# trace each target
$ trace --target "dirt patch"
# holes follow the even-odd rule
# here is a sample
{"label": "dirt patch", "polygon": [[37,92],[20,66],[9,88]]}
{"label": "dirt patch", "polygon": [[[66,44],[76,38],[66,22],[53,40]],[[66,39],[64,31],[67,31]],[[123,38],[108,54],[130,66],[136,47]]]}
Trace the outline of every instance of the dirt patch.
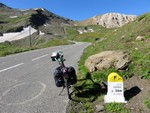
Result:
{"label": "dirt patch", "polygon": [[128,101],[126,105],[127,108],[131,110],[131,113],[150,113],[150,109],[148,109],[146,105],[143,103],[145,102],[147,97],[150,93],[150,80],[142,79],[140,77],[134,76],[124,82],[125,93],[125,97]]}

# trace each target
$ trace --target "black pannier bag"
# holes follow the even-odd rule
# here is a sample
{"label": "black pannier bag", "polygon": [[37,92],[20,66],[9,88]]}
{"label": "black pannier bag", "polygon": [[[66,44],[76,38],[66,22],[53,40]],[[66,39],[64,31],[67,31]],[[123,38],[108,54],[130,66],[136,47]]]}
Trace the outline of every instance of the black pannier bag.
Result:
{"label": "black pannier bag", "polygon": [[56,86],[58,87],[62,87],[64,83],[64,81],[62,75],[61,67],[57,67],[55,70],[54,74],[54,78]]}
{"label": "black pannier bag", "polygon": [[69,67],[68,68],[68,77],[69,75],[68,81],[71,85],[75,84],[77,81],[76,73],[74,68],[71,66]]}

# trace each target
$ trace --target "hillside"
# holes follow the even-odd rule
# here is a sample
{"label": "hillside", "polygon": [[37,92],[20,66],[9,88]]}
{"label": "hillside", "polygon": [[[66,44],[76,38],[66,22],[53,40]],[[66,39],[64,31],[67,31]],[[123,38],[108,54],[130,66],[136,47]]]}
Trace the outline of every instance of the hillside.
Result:
{"label": "hillside", "polygon": [[[0,43],[6,42],[7,44],[5,45],[10,44],[18,47],[28,47],[32,45],[33,46],[38,46],[38,47],[44,44],[48,45],[51,44],[50,46],[52,45],[63,44],[67,44],[70,42],[61,43],[62,39],[62,37],[65,37],[66,35],[66,27],[71,26],[73,26],[74,22],[74,21],[71,20],[57,15],[43,8],[36,8],[24,10],[16,9],[9,7],[2,3],[0,3]],[[57,44],[52,44],[53,41],[50,40],[54,39],[54,43],[55,43],[56,39],[58,43]],[[7,49],[6,50],[2,50],[5,51],[7,54],[8,48],[6,46]],[[59,42],[57,39],[58,37],[60,40]],[[15,53],[13,52],[8,52],[9,53]],[[2,48],[4,48],[3,45]],[[28,39],[31,38],[30,40]],[[51,41],[50,43],[48,42]]]}
{"label": "hillside", "polygon": [[131,22],[136,19],[137,16],[133,15],[128,15],[116,13],[109,13],[105,14],[99,16],[95,16],[91,18],[84,20],[76,24],[79,25],[85,25],[83,26],[92,25],[102,25],[103,27],[110,28],[122,27],[124,25],[130,22]]}
{"label": "hillside", "polygon": [[73,25],[73,21],[69,19],[59,16],[43,8],[35,8],[26,10],[14,9],[5,5],[6,4],[0,3],[0,56],[5,56],[11,54],[22,52],[34,49],[59,45],[64,45],[72,43],[62,37],[66,37],[66,30],[65,32],[66,27],[71,26]]}
{"label": "hillside", "polygon": [[[78,110],[78,112],[86,111],[91,113],[95,111],[99,108],[96,107],[99,106],[103,108],[101,112],[103,113],[107,112],[124,113],[149,113],[150,111],[150,88],[149,90],[150,84],[150,62],[149,64],[150,58],[150,13],[147,13],[142,15],[138,17],[133,21],[121,27],[117,28],[109,28],[102,27],[98,25],[92,26],[86,26],[86,29],[89,28],[94,30],[94,32],[87,32],[83,34],[75,35],[77,36],[73,39],[75,40],[82,41],[88,41],[92,42],[92,45],[87,48],[84,52],[79,64],[79,68],[80,72],[78,76],[80,80],[76,86],[77,87],[82,87],[83,90],[81,90],[80,95],[77,91],[76,94],[77,95],[74,99],[79,100],[82,102],[86,102],[85,107],[83,104],[83,107],[78,107],[82,105],[80,104],[74,103],[78,105],[70,104],[73,106],[71,110],[72,111]],[[106,70],[100,71],[96,71],[92,73],[90,73],[84,65],[87,58],[92,55],[105,51],[109,51],[114,50],[123,50],[127,51],[131,54],[132,60],[127,70],[121,71],[114,69],[113,67]],[[123,77],[125,85],[125,90],[128,91],[128,100],[127,104],[105,104],[103,100],[103,97],[105,93],[106,95],[106,90],[103,85],[102,82],[107,81],[107,76],[112,72],[116,72]],[[143,37],[140,40],[139,37]],[[87,107],[86,105],[88,105],[88,109]],[[115,108],[117,107],[118,109]]]}
{"label": "hillside", "polygon": [[73,21],[69,19],[59,16],[43,8],[36,8],[27,10],[23,10],[15,9],[9,7],[1,3],[0,4],[0,15],[1,13],[0,20],[0,29],[1,33],[14,32],[18,32],[22,30],[24,29],[22,28],[29,26],[30,24],[33,28],[38,29],[43,32],[47,34],[64,34],[64,26],[69,26],[73,24]]}
{"label": "hillside", "polygon": [[[0,20],[0,35],[2,35],[6,33],[10,33],[14,32],[18,33],[20,32],[24,32],[23,30],[29,26],[33,29],[34,36],[32,37],[36,37],[36,40],[40,40],[39,41],[35,41],[35,43],[39,43],[42,39],[42,42],[46,41],[50,39],[50,37],[61,36],[67,35],[67,29],[69,26],[71,30],[73,25],[74,27],[74,21],[57,15],[43,8],[35,8],[26,10],[14,9],[5,5],[1,3],[0,4],[0,15],[1,13]],[[96,16],[90,19],[77,23],[77,25],[92,25],[96,24],[101,25],[107,28],[121,27],[129,22],[134,20],[136,17],[137,16],[125,15],[117,13],[109,13],[100,16]],[[79,27],[79,29],[75,32],[84,32],[83,29],[84,31],[83,27]],[[19,39],[20,39],[23,37],[20,37],[19,35],[19,38],[7,40],[9,41]],[[28,33],[27,31],[26,33],[23,38],[27,37]],[[1,42],[5,41],[5,35],[2,40],[2,37],[1,39],[2,41]],[[94,32],[93,31],[92,28],[90,31]],[[13,34],[13,36],[17,36],[15,35]],[[42,37],[41,35],[42,33]]]}

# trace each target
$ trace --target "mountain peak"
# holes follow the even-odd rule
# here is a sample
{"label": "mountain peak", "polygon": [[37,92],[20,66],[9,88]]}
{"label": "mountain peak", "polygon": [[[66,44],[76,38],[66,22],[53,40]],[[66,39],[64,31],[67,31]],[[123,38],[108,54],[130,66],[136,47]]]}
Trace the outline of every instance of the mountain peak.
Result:
{"label": "mountain peak", "polygon": [[133,15],[129,15],[117,13],[106,13],[106,14],[95,16],[89,19],[83,21],[78,24],[82,25],[80,24],[85,25],[102,25],[104,27],[108,28],[112,28],[121,27],[129,22],[130,22],[136,19],[137,16]]}
{"label": "mountain peak", "polygon": [[7,9],[13,9],[11,8],[0,2],[0,8]]}
{"label": "mountain peak", "polygon": [[40,10],[45,11],[47,9],[43,8],[32,8],[32,10]]}

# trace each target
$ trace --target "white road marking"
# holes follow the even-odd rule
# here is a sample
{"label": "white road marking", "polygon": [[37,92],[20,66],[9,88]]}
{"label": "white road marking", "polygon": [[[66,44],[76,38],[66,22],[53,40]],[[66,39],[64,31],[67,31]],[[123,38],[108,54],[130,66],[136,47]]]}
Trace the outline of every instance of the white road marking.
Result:
{"label": "white road marking", "polygon": [[17,64],[13,66],[0,70],[0,73],[11,69],[22,65],[25,63],[19,63],[21,64]]}
{"label": "white road marking", "polygon": [[44,55],[43,55],[33,59],[31,60],[34,61],[44,57],[48,56],[48,54]]}
{"label": "white road marking", "polygon": [[12,89],[18,86],[25,84],[26,83],[20,83],[22,84],[18,84],[14,86],[11,88],[10,88],[4,92],[0,98],[1,101],[3,96],[4,97],[7,93],[9,93],[11,90]]}
{"label": "white road marking", "polygon": [[[41,89],[39,93],[35,96],[30,99],[26,100],[22,102],[10,103],[4,103],[9,106],[14,105],[20,105],[25,104],[34,100],[40,96],[42,95],[46,88],[46,84],[45,84],[42,82],[38,81],[38,82],[41,86]],[[2,94],[2,98],[1,96],[0,99],[1,101],[3,97],[9,93],[12,89],[25,84],[27,83],[20,83],[22,84],[18,84],[7,90]]]}
{"label": "white road marking", "polygon": [[12,103],[6,105],[12,105],[25,104],[36,99],[37,98],[42,95],[46,88],[46,84],[43,83],[39,81],[37,82],[42,86],[41,90],[38,95],[37,95],[30,99],[23,102],[18,103],[14,103],[10,104]]}

